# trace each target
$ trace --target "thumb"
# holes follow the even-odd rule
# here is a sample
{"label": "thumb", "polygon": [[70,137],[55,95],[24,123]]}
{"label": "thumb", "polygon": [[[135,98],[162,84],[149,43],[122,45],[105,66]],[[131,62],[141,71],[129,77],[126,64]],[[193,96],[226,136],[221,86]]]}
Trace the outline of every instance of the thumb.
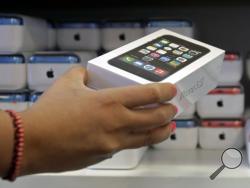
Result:
{"label": "thumb", "polygon": [[64,77],[77,84],[84,85],[86,85],[87,81],[87,72],[86,68],[82,67],[84,66],[78,65],[73,67],[65,73],[63,77]]}

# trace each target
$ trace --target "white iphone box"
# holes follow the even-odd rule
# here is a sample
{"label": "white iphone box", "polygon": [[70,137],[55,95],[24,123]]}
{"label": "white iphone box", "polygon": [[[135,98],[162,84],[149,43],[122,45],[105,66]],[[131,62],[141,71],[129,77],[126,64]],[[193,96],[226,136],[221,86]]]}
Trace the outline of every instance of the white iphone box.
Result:
{"label": "white iphone box", "polygon": [[13,53],[25,51],[26,52],[30,51],[43,50],[47,49],[48,45],[48,36],[47,23],[46,21],[41,19],[18,15],[11,15],[7,14],[5,15],[1,15],[0,18],[0,53]]}
{"label": "white iphone box", "polygon": [[102,46],[105,50],[109,51],[124,45],[135,40],[144,36],[145,34],[143,27],[142,29],[142,24],[138,22],[111,22],[109,23],[105,23],[101,31],[102,42]]}
{"label": "white iphone box", "polygon": [[66,23],[58,24],[57,29],[57,46],[62,50],[91,50],[95,51],[99,49],[101,46],[101,37],[99,25],[96,23],[88,22],[85,22],[81,23]]}
{"label": "white iphone box", "polygon": [[152,82],[164,83],[168,82],[176,85],[177,89],[177,94],[172,102],[177,106],[179,110],[177,115],[185,111],[201,97],[217,86],[219,76],[224,56],[224,51],[215,47],[209,45],[170,31],[165,29],[162,29],[119,48],[89,61],[87,67],[89,75],[88,85],[90,88],[97,89],[126,86],[131,85],[154,83]]}
{"label": "white iphone box", "polygon": [[63,52],[57,51],[59,52],[42,52],[36,53],[30,57],[28,64],[28,85],[29,89],[37,91],[43,91],[49,87],[57,78],[72,67],[80,64],[86,67],[87,61],[97,56],[95,52]]}
{"label": "white iphone box", "polygon": [[8,92],[4,91],[6,92],[0,92],[0,109],[3,110],[13,110],[19,112],[27,109],[28,107],[28,97],[27,93],[21,92]]}
{"label": "white iphone box", "polygon": [[105,160],[95,165],[88,167],[91,169],[111,169],[109,170],[116,169],[125,170],[134,168],[138,165],[147,149],[147,147],[141,147],[143,148],[135,149],[130,149],[121,151],[115,154],[112,158],[108,159]]}
{"label": "white iphone box", "polygon": [[202,120],[201,127],[199,127],[199,144],[201,148],[206,149],[226,149],[230,147],[238,148],[239,149],[243,147],[244,145],[244,122],[240,119],[210,119],[206,120]]}
{"label": "white iphone box", "polygon": [[187,20],[159,20],[157,21],[152,21],[148,22],[148,23],[145,29],[145,33],[148,34],[152,33],[160,29],[164,28],[183,35],[188,37],[193,38],[194,36],[194,30],[193,23]]}
{"label": "white iphone box", "polygon": [[249,118],[246,122],[245,129],[245,138],[246,148],[248,160],[248,164],[250,165],[250,120]]}
{"label": "white iphone box", "polygon": [[198,129],[196,121],[192,119],[189,119],[185,120],[176,120],[176,129],[174,133],[170,135],[170,137],[166,140],[158,144],[154,145],[154,148],[161,149],[196,149],[198,142]]}
{"label": "white iphone box", "polygon": [[219,79],[220,83],[220,85],[232,83],[239,83],[243,75],[243,61],[239,54],[234,52],[226,52],[222,68],[222,71]]}
{"label": "white iphone box", "polygon": [[201,98],[202,99],[197,102],[197,112],[201,118],[240,118],[243,116],[244,110],[245,99],[243,87],[239,85],[235,85],[237,86],[220,86],[213,90],[209,92],[209,94]]}
{"label": "white iphone box", "polygon": [[176,119],[178,120],[193,119],[194,117],[194,115],[196,111],[196,103],[194,104],[190,104],[189,108],[183,111]]}
{"label": "white iphone box", "polygon": [[8,54],[2,55],[0,53],[0,90],[15,90],[22,89],[26,87],[27,80],[26,63],[26,58],[24,55],[20,54],[14,54],[6,55]]}

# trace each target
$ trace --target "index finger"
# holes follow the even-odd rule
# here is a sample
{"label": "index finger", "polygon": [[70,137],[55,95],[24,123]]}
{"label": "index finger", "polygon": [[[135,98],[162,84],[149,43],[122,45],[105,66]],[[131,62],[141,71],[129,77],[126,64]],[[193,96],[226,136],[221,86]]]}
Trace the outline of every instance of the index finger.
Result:
{"label": "index finger", "polygon": [[124,106],[129,107],[133,107],[145,105],[150,104],[159,103],[171,100],[176,94],[177,92],[175,85],[168,83],[154,83],[152,84],[140,85],[123,87],[103,90],[102,92],[106,92],[111,94],[113,99],[123,104]]}

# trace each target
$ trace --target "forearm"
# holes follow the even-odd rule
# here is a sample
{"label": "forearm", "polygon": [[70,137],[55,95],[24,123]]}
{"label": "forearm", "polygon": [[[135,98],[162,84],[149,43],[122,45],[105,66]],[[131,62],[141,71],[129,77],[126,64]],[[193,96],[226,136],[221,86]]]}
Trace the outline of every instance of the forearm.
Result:
{"label": "forearm", "polygon": [[0,111],[0,177],[4,177],[9,169],[11,163],[13,150],[14,140],[14,131],[11,118],[10,118],[8,114],[3,111]]}

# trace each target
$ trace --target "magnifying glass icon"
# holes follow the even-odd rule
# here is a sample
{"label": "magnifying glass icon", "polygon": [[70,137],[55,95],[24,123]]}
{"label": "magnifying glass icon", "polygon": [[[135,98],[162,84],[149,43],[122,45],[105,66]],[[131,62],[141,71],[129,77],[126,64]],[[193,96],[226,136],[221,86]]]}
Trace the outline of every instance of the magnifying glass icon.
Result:
{"label": "magnifying glass icon", "polygon": [[210,174],[210,179],[213,180],[217,177],[220,172],[225,168],[231,169],[235,169],[239,167],[241,165],[243,157],[241,152],[238,149],[234,148],[228,148],[222,153],[221,160],[222,164],[211,176]]}

